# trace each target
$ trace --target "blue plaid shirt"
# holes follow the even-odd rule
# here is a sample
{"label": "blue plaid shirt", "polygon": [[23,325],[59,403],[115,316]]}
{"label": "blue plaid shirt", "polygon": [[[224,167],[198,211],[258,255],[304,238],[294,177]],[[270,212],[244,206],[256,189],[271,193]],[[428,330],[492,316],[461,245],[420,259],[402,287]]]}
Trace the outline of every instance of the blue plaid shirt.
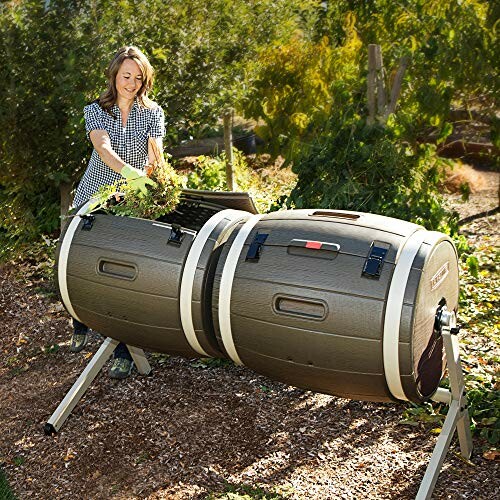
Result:
{"label": "blue plaid shirt", "polygon": [[[122,127],[122,121],[119,107],[115,103],[111,109],[112,116],[107,112],[96,102],[84,107],[84,112],[87,135],[93,130],[105,130],[109,135],[112,147],[122,160],[136,168],[143,169],[148,162],[148,137],[159,138],[165,136],[164,113],[160,105],[150,109],[143,107],[135,100],[127,120],[126,127]],[[73,204],[75,208],[88,201],[101,186],[111,184],[123,178],[104,163],[94,148],[86,170],[77,188]]]}

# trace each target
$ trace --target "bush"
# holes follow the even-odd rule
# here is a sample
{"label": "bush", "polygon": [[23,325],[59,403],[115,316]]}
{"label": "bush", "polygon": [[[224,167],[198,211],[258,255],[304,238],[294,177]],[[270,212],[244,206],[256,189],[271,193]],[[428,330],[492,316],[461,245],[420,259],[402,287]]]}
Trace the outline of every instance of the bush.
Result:
{"label": "bush", "polygon": [[434,144],[411,144],[404,140],[404,127],[392,116],[385,126],[379,124],[369,125],[356,113],[355,106],[333,113],[323,135],[319,138],[299,156],[293,168],[299,179],[287,202],[289,208],[331,208],[376,213],[410,221],[423,225],[428,229],[452,232],[456,231],[456,216],[446,210],[439,192],[439,186],[444,174],[445,161],[436,156]]}
{"label": "bush", "polygon": [[[239,151],[233,147],[233,166],[235,182],[238,190],[249,192],[259,212],[264,213],[272,209],[283,208],[276,200],[286,198],[295,184],[295,179],[293,175],[284,173],[276,164],[268,165],[259,158],[253,158],[256,169],[249,167],[247,158]],[[214,157],[202,156],[198,157],[193,171],[188,174],[186,181],[186,187],[193,189],[220,190],[227,190],[226,173],[226,156],[223,152],[220,156]],[[268,155],[262,155],[262,159],[270,159]]]}

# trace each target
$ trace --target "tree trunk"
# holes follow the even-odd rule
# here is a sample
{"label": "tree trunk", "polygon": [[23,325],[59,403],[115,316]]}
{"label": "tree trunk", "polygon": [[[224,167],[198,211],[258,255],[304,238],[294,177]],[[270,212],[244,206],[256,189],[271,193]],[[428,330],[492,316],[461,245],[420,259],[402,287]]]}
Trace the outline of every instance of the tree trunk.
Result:
{"label": "tree trunk", "polygon": [[381,47],[380,45],[376,45],[375,55],[375,59],[377,82],[377,114],[378,118],[383,120],[386,111],[387,101],[385,86],[385,72],[383,62]]}
{"label": "tree trunk", "polygon": [[[393,83],[391,91],[389,92],[389,84],[386,80],[381,48],[381,45],[371,44],[368,47],[368,64],[367,87],[367,98],[368,114],[367,123],[371,126],[377,119],[381,124],[385,124],[390,114],[394,113],[401,90],[402,83],[405,71],[408,64],[408,57],[401,58],[398,70]],[[390,103],[387,102],[388,94],[390,93]]]}
{"label": "tree trunk", "polygon": [[368,116],[367,121],[369,125],[373,124],[375,122],[376,108],[375,90],[376,86],[376,45],[370,44],[368,47],[368,65],[367,88]]}
{"label": "tree trunk", "polygon": [[403,79],[406,68],[408,64],[408,57],[405,56],[401,58],[400,63],[394,81],[392,85],[390,101],[385,113],[384,118],[386,121],[390,114],[395,112],[397,101],[399,98],[400,93]]}
{"label": "tree trunk", "polygon": [[233,162],[232,139],[232,118],[233,112],[231,108],[225,112],[223,120],[224,122],[224,139],[226,158],[226,170],[227,186],[229,191],[234,191],[235,189],[233,170]]}
{"label": "tree trunk", "polygon": [[72,190],[72,183],[60,183],[60,211],[61,219],[60,226],[61,230],[64,224],[64,221],[68,214],[72,202],[72,198],[71,194]]}

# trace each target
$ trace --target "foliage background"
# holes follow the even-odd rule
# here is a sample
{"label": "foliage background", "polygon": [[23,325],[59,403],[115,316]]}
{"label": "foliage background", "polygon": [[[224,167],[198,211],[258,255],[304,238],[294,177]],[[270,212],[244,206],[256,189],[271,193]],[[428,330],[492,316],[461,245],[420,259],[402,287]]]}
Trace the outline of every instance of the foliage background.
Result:
{"label": "foliage background", "polygon": [[172,145],[186,137],[197,136],[212,126],[224,107],[233,105],[244,90],[245,62],[251,59],[262,44],[277,43],[297,29],[299,20],[289,12],[301,10],[300,1],[239,1],[215,0],[208,5],[196,1],[124,0],[116,4],[103,0],[52,0],[48,2],[27,0],[2,3],[0,7],[0,75],[5,85],[0,86],[0,144],[2,149],[0,175],[0,231],[3,235],[3,251],[10,252],[16,243],[35,240],[41,234],[52,234],[59,226],[59,189],[64,183],[74,185],[81,176],[90,153],[89,144],[85,139],[82,111],[84,105],[98,96],[105,87],[104,71],[113,53],[122,45],[134,44],[144,49],[157,71],[154,98],[167,110],[167,144]]}
{"label": "foliage background", "polygon": [[[0,4],[0,75],[4,84],[0,88],[0,236],[4,256],[24,242],[38,240],[41,235],[55,235],[59,224],[59,199],[61,191],[76,184],[84,170],[90,151],[84,132],[82,108],[105,87],[104,71],[112,54],[123,44],[136,44],[148,53],[157,73],[154,97],[166,110],[168,148],[186,139],[214,133],[223,110],[232,106],[242,116],[256,120],[256,132],[266,141],[263,151],[292,162],[299,181],[290,197],[285,195],[273,205],[346,208],[381,212],[453,232],[453,218],[442,210],[438,189],[443,166],[428,143],[443,141],[452,131],[449,115],[455,106],[469,109],[479,103],[492,117],[492,138],[498,142],[498,122],[493,115],[497,105],[496,22],[499,12],[498,3],[481,0],[407,0],[395,3],[388,0],[323,2],[316,0],[214,0],[208,4],[191,0],[122,0],[116,4],[103,0],[13,0]],[[396,116],[373,127],[366,127],[366,102],[367,45],[380,43],[387,66],[386,84],[389,88],[401,56],[410,57]]]}
{"label": "foliage background", "polygon": [[[369,211],[414,221],[433,229],[456,233],[456,217],[445,210],[440,190],[446,164],[436,153],[438,147],[452,132],[453,109],[482,112],[490,117],[492,143],[499,147],[498,100],[499,91],[497,31],[500,3],[481,0],[328,1],[308,0],[212,0],[210,4],[193,0],[121,0],[117,3],[104,0],[10,0],[0,5],[0,260],[13,258],[16,252],[40,262],[39,272],[50,274],[50,254],[59,225],[60,189],[79,181],[91,150],[85,138],[82,108],[105,88],[104,70],[112,54],[123,44],[136,44],[148,54],[157,72],[153,98],[165,108],[167,117],[167,146],[214,133],[223,109],[233,106],[241,116],[255,120],[257,133],[266,141],[262,151],[292,164],[298,182],[289,177],[285,187],[260,180],[241,155],[236,155],[236,173],[240,188],[252,191],[262,211],[287,207],[318,207]],[[482,325],[497,346],[499,342],[491,291],[495,286],[493,262],[498,262],[498,254],[484,248],[475,270],[464,265],[465,292],[461,304],[475,334]],[[366,121],[367,46],[373,42],[381,45],[387,70],[386,85],[390,89],[401,56],[410,59],[396,113],[369,126]],[[485,365],[468,374],[475,430],[493,445],[498,445],[499,406],[498,383],[491,367],[499,358],[488,354]],[[200,158],[186,180],[189,187],[225,189],[224,156],[217,158]],[[414,407],[411,419],[433,411]]]}

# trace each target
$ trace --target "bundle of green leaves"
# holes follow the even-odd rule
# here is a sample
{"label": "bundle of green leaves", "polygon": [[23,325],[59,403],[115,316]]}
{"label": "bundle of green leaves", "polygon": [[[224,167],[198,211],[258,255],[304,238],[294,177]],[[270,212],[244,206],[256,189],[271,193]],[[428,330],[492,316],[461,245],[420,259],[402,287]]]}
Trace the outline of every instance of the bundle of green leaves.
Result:
{"label": "bundle of green leaves", "polygon": [[173,211],[178,204],[181,192],[181,178],[169,163],[164,162],[151,168],[148,177],[155,182],[156,186],[147,185],[147,194],[139,192],[124,179],[118,181],[110,185],[102,186],[94,196],[94,203],[90,206],[90,211],[102,211],[116,215],[149,219],[153,220]]}

